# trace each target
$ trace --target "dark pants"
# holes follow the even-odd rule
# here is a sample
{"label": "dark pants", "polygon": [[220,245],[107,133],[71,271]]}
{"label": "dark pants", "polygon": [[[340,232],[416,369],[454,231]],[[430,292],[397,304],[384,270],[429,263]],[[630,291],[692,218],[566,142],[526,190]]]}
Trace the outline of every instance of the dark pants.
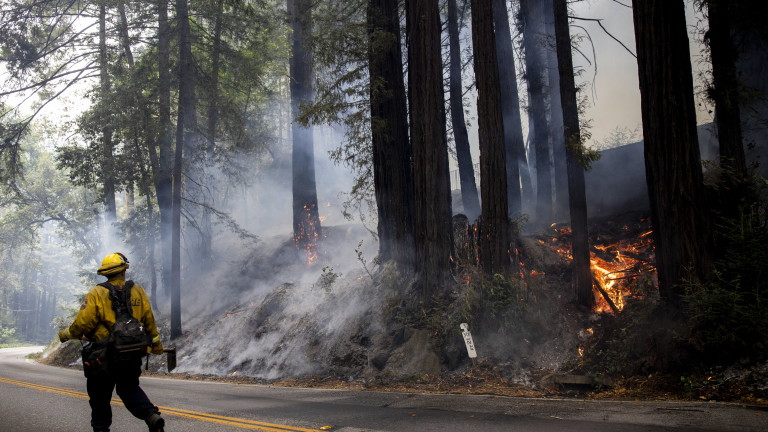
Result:
{"label": "dark pants", "polygon": [[112,422],[111,398],[114,389],[132,415],[141,420],[146,420],[154,413],[159,412],[156,406],[152,404],[143,390],[139,387],[139,377],[141,373],[141,358],[126,364],[121,364],[119,368],[115,367],[113,373],[93,375],[87,378],[87,391],[90,398],[89,402],[92,410],[92,416],[91,425],[95,431],[102,430],[108,430]]}

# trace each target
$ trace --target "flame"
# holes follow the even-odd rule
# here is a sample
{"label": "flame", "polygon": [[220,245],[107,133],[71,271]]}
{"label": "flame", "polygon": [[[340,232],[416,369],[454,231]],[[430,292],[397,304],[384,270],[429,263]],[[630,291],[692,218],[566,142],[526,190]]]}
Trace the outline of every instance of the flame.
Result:
{"label": "flame", "polygon": [[[624,310],[626,298],[634,295],[631,291],[631,282],[636,280],[640,271],[647,271],[651,269],[639,258],[648,254],[652,247],[652,230],[645,230],[636,236],[616,241],[612,243],[598,243],[606,240],[598,238],[592,242],[590,254],[591,271],[597,284],[595,291],[596,304],[595,311],[609,313]],[[572,256],[569,238],[562,237],[571,234],[570,228],[554,228],[554,231],[560,235],[554,238],[550,246],[562,257],[571,260]],[[630,230],[630,225],[623,225],[620,229],[625,232]]]}

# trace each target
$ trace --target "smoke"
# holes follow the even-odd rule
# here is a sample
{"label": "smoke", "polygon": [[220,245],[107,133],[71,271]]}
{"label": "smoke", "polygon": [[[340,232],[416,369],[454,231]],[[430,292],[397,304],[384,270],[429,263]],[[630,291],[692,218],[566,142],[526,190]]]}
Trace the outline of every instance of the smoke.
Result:
{"label": "smoke", "polygon": [[[222,174],[210,172],[220,190],[217,209],[231,217],[231,222],[258,239],[245,238],[220,221],[214,231],[212,255],[201,262],[188,252],[182,254],[182,327],[185,335],[177,342],[180,350],[179,372],[222,375],[234,373],[267,379],[311,373],[332,362],[331,357],[319,362],[318,357],[335,352],[331,347],[348,341],[355,329],[368,327],[371,315],[381,307],[371,294],[372,280],[366,269],[371,270],[378,246],[370,231],[355,220],[348,221],[342,214],[344,195],[352,186],[353,175],[330,161],[326,153],[342,139],[338,131],[328,128],[315,132],[315,162],[317,177],[317,190],[323,237],[320,243],[318,262],[310,266],[296,249],[292,231],[292,204],[290,155],[278,155],[243,184],[231,186]],[[167,299],[163,299],[156,314],[165,319],[169,308]]]}

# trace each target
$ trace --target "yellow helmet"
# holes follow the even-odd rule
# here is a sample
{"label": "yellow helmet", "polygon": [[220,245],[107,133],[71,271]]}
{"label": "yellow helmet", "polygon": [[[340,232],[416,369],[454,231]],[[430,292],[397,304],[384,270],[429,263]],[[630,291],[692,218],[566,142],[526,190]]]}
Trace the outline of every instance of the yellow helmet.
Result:
{"label": "yellow helmet", "polygon": [[121,253],[118,252],[109,254],[103,259],[102,264],[99,268],[97,274],[107,276],[117,274],[129,268],[129,262],[127,258]]}

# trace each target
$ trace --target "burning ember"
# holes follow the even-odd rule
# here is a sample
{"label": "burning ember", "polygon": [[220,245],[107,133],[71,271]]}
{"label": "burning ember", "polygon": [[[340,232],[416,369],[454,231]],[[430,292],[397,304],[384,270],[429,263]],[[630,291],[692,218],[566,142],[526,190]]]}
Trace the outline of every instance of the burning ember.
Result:
{"label": "burning ember", "polygon": [[[596,300],[595,311],[613,313],[623,310],[629,298],[642,298],[642,294],[636,292],[637,281],[639,277],[654,272],[653,261],[653,244],[649,222],[645,218],[632,226],[625,224],[619,227],[605,226],[590,228],[590,260],[594,283],[593,288]],[[569,227],[553,226],[555,235],[538,239],[539,243],[550,247],[565,259],[571,260],[571,231]]]}
{"label": "burning ember", "polygon": [[303,205],[303,217],[299,224],[299,228],[294,236],[294,240],[298,249],[305,251],[308,265],[312,265],[317,262],[318,254],[318,243],[320,235],[320,224],[321,220],[318,215],[317,209],[315,205]]}

